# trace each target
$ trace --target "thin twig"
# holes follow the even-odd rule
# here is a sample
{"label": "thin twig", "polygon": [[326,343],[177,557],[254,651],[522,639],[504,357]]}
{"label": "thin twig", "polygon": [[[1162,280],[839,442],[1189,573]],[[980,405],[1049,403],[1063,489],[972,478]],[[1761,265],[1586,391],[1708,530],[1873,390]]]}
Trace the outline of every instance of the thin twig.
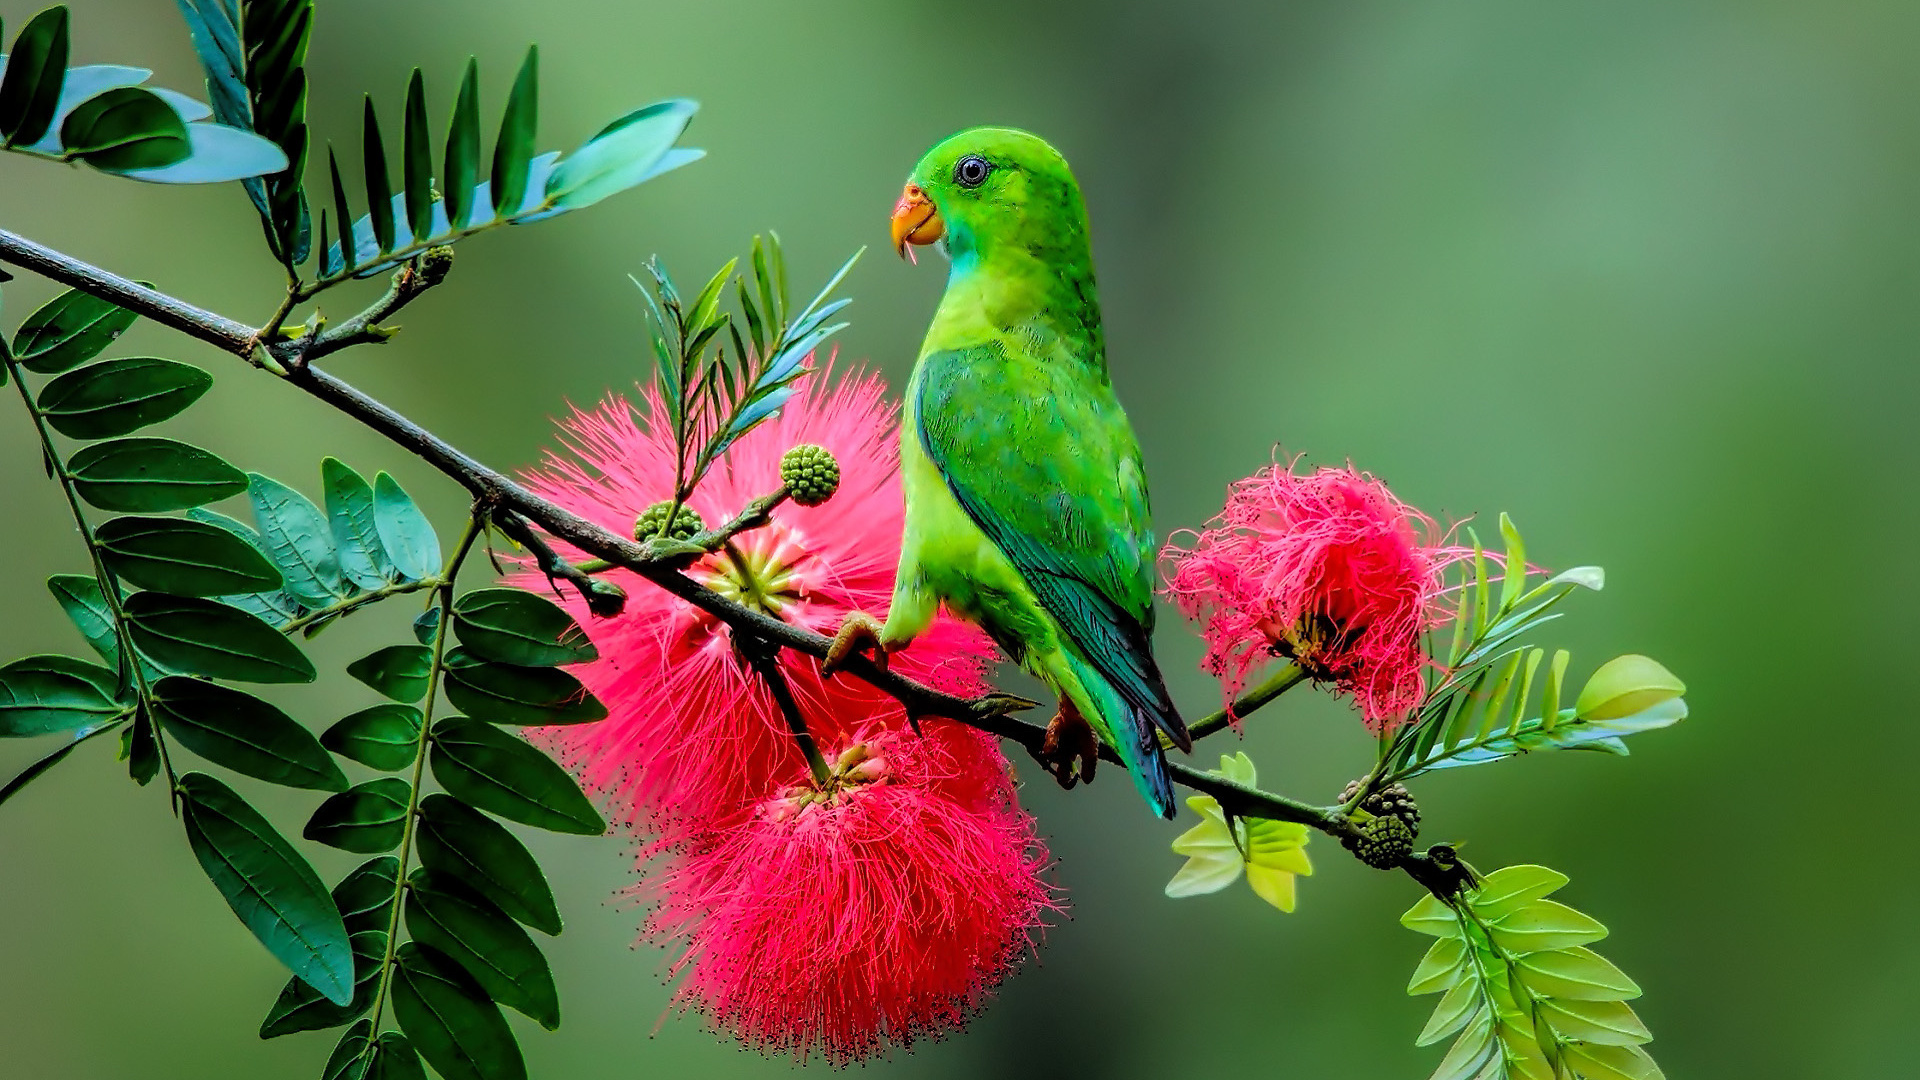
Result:
{"label": "thin twig", "polygon": [[739,651],[764,682],[784,717],[794,741],[807,762],[817,790],[827,791],[832,779],[831,771],[809,730],[791,687],[778,663],[778,648],[757,639],[744,636],[738,639]]}
{"label": "thin twig", "polygon": [[1216,711],[1189,725],[1190,738],[1197,741],[1230,726],[1234,720],[1243,718],[1273,701],[1290,689],[1309,678],[1307,671],[1296,664],[1288,663],[1277,670],[1259,686],[1245,692],[1228,707]]}

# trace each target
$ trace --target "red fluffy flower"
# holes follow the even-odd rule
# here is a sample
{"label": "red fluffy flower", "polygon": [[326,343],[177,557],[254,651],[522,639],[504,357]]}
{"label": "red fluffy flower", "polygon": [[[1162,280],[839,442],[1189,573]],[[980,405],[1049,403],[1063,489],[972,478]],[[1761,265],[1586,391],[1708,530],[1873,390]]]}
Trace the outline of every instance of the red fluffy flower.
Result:
{"label": "red fluffy flower", "polygon": [[[541,733],[620,825],[644,837],[640,896],[657,903],[643,936],[683,949],[671,970],[682,979],[679,1002],[702,1010],[749,1045],[846,1062],[956,1026],[1022,956],[1055,900],[1042,875],[1047,856],[1015,799],[1008,766],[992,738],[967,727],[930,720],[916,736],[896,700],[851,677],[825,678],[813,658],[783,650],[779,662],[810,731],[836,768],[826,785],[817,784],[772,695],[737,650],[729,627],[624,570],[610,572],[629,597],[619,616],[593,618],[573,596],[567,603],[601,658],[571,669],[608,708],[608,719]],[[715,589],[787,621],[831,633],[850,611],[880,612],[890,596],[903,514],[892,408],[875,377],[811,377],[771,420],[734,443],[688,502],[711,525],[778,486],[782,453],[798,443],[822,444],[840,464],[839,490],[820,508],[783,504],[771,524],[738,536],[735,551],[706,558],[689,571]],[[656,390],[647,389],[637,408],[616,397],[562,421],[563,454],[552,454],[527,480],[533,491],[611,530],[628,531],[641,512],[672,494],[675,451]],[[979,694],[992,647],[980,633],[944,617],[890,662],[893,669],[955,694]]]}
{"label": "red fluffy flower", "polygon": [[1439,544],[1440,531],[1432,519],[1396,498],[1381,480],[1349,467],[1296,474],[1290,462],[1274,465],[1232,486],[1223,512],[1184,546],[1180,536],[1165,549],[1167,593],[1190,619],[1204,622],[1205,666],[1221,678],[1228,701],[1245,686],[1250,669],[1266,655],[1288,656],[1314,677],[1352,695],[1369,727],[1376,731],[1396,725],[1419,700],[1423,691],[1421,634],[1450,617],[1440,599],[1443,569],[1470,552]]}
{"label": "red fluffy flower", "polygon": [[[689,832],[736,823],[768,792],[771,778],[805,764],[774,701],[734,648],[730,627],[622,569],[605,574],[630,597],[621,615],[594,619],[571,593],[568,605],[603,659],[570,669],[610,710],[606,721],[549,732],[563,760],[608,804],[616,820],[675,842],[691,839]],[[831,634],[850,611],[881,612],[890,598],[903,514],[893,415],[878,378],[852,376],[831,383],[806,380],[781,412],[733,444],[687,502],[710,525],[726,520],[753,499],[780,486],[780,456],[796,443],[822,444],[840,462],[841,482],[832,500],[820,507],[781,506],[771,524],[736,538],[745,568],[724,553],[706,558],[689,571],[713,587],[799,625]],[[675,445],[655,388],[647,388],[637,408],[617,396],[568,417],[560,427],[565,453],[553,453],[526,480],[533,492],[615,532],[628,533],[642,510],[672,495]],[[874,723],[897,726],[906,719],[897,701],[853,678],[823,679],[815,659],[784,650],[780,661],[818,742],[835,745]],[[901,673],[957,694],[979,694],[992,645],[965,625],[943,618],[890,662]]]}
{"label": "red fluffy flower", "polygon": [[1014,807],[1006,765],[989,735],[945,721],[930,721],[923,737],[884,727],[838,754],[834,781],[823,791],[806,778],[758,804],[751,820],[714,845],[665,865],[641,886],[660,901],[646,933],[684,949],[672,969],[684,975],[676,1000],[701,1010],[752,1047],[842,1064],[959,1027],[1000,978],[1023,958],[1054,897],[1039,875],[1047,855],[1032,838],[1030,821]]}

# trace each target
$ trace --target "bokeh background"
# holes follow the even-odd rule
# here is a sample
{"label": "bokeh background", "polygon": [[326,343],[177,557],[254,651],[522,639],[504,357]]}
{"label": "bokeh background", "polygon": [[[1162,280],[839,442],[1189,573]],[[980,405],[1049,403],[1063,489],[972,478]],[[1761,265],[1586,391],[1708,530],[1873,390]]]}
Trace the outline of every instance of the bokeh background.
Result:
{"label": "bokeh background", "polygon": [[[395,117],[409,67],[424,67],[438,118],[469,51],[480,56],[490,117],[528,40],[542,45],[542,146],[570,147],[615,114],[664,95],[704,102],[689,140],[711,158],[587,212],[464,244],[452,282],[406,312],[398,340],[338,358],[334,369],[495,465],[519,468],[549,445],[551,416],[643,374],[640,306],[626,275],[655,252],[690,279],[777,228],[805,284],[864,243],[843,351],[902,381],[943,281],[939,267],[901,265],[885,249],[886,213],[910,164],[940,136],[981,121],[1032,127],[1065,150],[1088,192],[1115,378],[1144,444],[1163,532],[1208,518],[1229,483],[1285,450],[1371,469],[1436,516],[1512,514],[1545,564],[1604,563],[1609,584],[1552,629],[1582,672],[1619,651],[1657,655],[1690,683],[1691,721],[1635,740],[1631,759],[1565,754],[1443,774],[1418,784],[1431,839],[1460,838],[1481,867],[1540,860],[1573,875],[1565,897],[1614,929],[1603,950],[1643,984],[1654,1052],[1672,1077],[1902,1077],[1920,1071],[1910,1024],[1920,978],[1920,864],[1913,839],[1920,447],[1920,7],[1895,0],[1354,3],[708,2],[321,0],[311,56],[314,131],[356,157],[362,92]],[[1296,915],[1277,915],[1244,889],[1173,903],[1159,892],[1180,861],[1124,783],[1071,793],[1027,787],[1074,907],[967,1033],[869,1066],[875,1074],[923,1077],[1424,1077],[1440,1054],[1409,1045],[1431,1002],[1401,992],[1425,942],[1395,923],[1418,891],[1323,844]],[[76,755],[0,812],[0,1077],[45,1080],[315,1076],[333,1036],[253,1037],[285,973],[236,925],[191,858],[158,788],[135,789],[103,740]],[[535,1077],[769,1076],[790,1070],[666,1011],[658,953],[630,948],[639,914],[614,898],[633,873],[622,842],[535,836],[569,924],[551,949],[567,1021],[556,1035],[521,1024]],[[272,309],[280,282],[238,188],[171,191],[10,156],[0,160],[0,224],[250,321]],[[222,381],[173,432],[314,491],[321,454],[395,472],[448,524],[462,511],[455,489],[349,422],[196,344],[141,324],[117,347],[205,363]],[[83,558],[21,416],[0,420],[8,592],[0,654],[81,648],[38,582]],[[1303,692],[1256,718],[1244,742],[1272,786],[1323,799],[1366,766],[1368,744],[1344,705]],[[200,78],[175,7],[159,0],[74,0],[76,61],[150,64],[164,85],[197,90]],[[1191,634],[1169,618],[1159,641],[1178,696],[1198,712],[1216,701]],[[399,610],[356,619],[317,642],[323,668],[400,632]],[[366,701],[345,679],[280,697],[318,727]],[[6,288],[9,326],[53,290],[25,277]],[[311,801],[250,787],[292,832]],[[46,747],[0,745],[7,774]],[[0,0],[12,28],[39,5]],[[365,297],[328,295],[336,318]],[[329,878],[356,860],[322,855]]]}

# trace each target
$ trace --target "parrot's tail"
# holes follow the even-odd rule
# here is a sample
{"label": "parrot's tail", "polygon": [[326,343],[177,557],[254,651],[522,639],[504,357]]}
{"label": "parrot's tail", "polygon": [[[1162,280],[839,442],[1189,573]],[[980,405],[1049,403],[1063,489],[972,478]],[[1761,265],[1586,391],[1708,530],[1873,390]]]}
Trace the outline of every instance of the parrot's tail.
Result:
{"label": "parrot's tail", "polygon": [[[1161,745],[1159,721],[1146,710],[1128,700],[1093,666],[1068,650],[1066,657],[1069,667],[1091,700],[1092,710],[1087,719],[1093,720],[1099,733],[1118,753],[1140,794],[1160,817],[1171,820],[1176,812],[1173,784]],[[1075,703],[1085,712],[1088,703]]]}

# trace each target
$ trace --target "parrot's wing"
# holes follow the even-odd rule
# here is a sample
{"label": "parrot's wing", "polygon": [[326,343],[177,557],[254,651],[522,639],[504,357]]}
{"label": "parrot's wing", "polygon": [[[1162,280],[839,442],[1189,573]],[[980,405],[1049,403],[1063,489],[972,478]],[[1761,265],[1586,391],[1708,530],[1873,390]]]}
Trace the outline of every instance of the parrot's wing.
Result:
{"label": "parrot's wing", "polygon": [[1072,360],[1038,362],[1015,360],[999,342],[929,354],[921,361],[916,411],[923,448],[968,516],[1011,561],[1046,610],[1093,665],[1125,699],[1185,749],[1191,742],[1151,654],[1154,545],[1138,448],[1126,419],[1103,381]]}

